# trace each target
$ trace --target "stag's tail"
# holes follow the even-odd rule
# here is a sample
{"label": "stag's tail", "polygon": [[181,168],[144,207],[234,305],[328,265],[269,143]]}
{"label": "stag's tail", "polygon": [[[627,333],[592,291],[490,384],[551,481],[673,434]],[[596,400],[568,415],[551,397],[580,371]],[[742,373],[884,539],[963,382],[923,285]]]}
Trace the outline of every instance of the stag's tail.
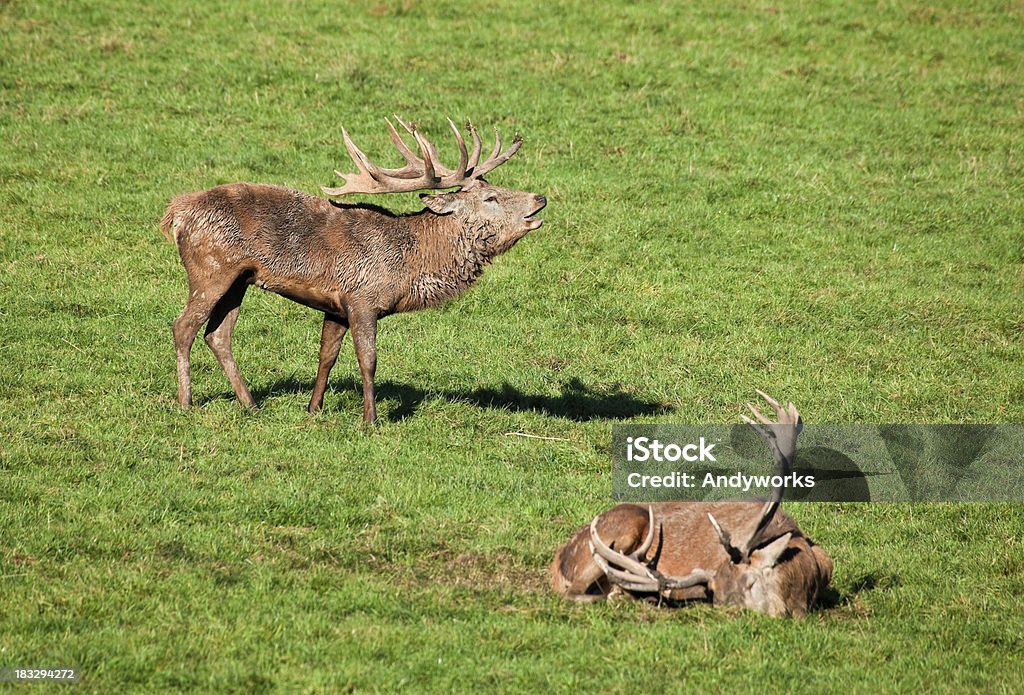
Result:
{"label": "stag's tail", "polygon": [[174,200],[170,202],[160,222],[160,228],[165,237],[172,243],[177,244],[172,231],[174,223],[175,215],[177,211],[177,207]]}

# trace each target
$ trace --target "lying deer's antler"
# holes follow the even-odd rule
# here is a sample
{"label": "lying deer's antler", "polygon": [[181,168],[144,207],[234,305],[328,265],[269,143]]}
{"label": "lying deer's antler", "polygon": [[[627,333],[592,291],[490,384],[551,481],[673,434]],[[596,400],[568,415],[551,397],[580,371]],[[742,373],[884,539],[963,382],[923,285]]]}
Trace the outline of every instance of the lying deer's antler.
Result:
{"label": "lying deer's antler", "polygon": [[441,189],[455,187],[468,188],[485,175],[511,158],[521,146],[522,138],[517,135],[510,146],[503,152],[500,135],[495,128],[495,145],[491,154],[483,163],[479,163],[482,146],[480,136],[470,121],[466,124],[473,140],[472,152],[468,151],[462,135],[449,117],[448,122],[454,134],[459,148],[460,160],[456,169],[449,169],[441,163],[435,146],[412,125],[395,116],[396,122],[416,140],[420,153],[419,157],[410,149],[389,120],[385,118],[393,144],[407,163],[402,168],[382,168],[371,161],[354,143],[346,130],[342,128],[343,139],[347,151],[357,168],[357,172],[346,174],[336,171],[336,175],[345,181],[344,185],[336,188],[322,187],[323,192],[331,197],[357,193],[373,194]]}
{"label": "lying deer's antler", "polygon": [[[792,401],[785,407],[762,391],[756,391],[774,409],[777,420],[773,421],[764,416],[752,403],[746,405],[757,419],[756,421],[745,415],[740,416],[769,444],[775,463],[774,476],[784,478],[791,472],[795,458],[797,436],[802,429],[802,420]],[[723,546],[729,554],[734,563],[745,562],[749,559],[751,552],[768,539],[763,537],[764,531],[768,527],[780,504],[784,493],[784,484],[773,486],[769,499],[763,507],[753,529],[745,541],[737,545],[733,544],[730,535],[724,531],[712,514],[708,513],[709,520],[715,529]]]}
{"label": "lying deer's antler", "polygon": [[616,551],[601,540],[596,528],[599,517],[595,517],[590,524],[590,546],[594,561],[612,583],[627,591],[645,593],[656,593],[663,595],[670,590],[687,588],[709,582],[712,574],[698,568],[684,577],[668,577],[645,563],[644,558],[654,539],[654,519],[653,508],[649,507],[648,535],[642,545],[633,552],[628,555]]}

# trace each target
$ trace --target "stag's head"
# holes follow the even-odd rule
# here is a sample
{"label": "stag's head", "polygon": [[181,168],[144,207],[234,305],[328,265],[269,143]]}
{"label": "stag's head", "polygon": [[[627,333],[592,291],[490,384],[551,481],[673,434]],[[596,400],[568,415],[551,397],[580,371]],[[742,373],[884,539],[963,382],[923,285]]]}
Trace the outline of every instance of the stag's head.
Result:
{"label": "stag's head", "polygon": [[463,227],[473,229],[476,240],[485,256],[493,256],[505,252],[530,231],[539,228],[544,220],[535,216],[546,204],[546,198],[540,195],[494,186],[480,179],[474,186],[456,191],[420,196],[428,209],[439,215],[450,215],[459,219]]}
{"label": "stag's head", "polygon": [[403,167],[391,169],[377,166],[354,143],[343,128],[343,137],[346,148],[358,171],[348,174],[335,173],[345,181],[342,187],[321,189],[329,196],[338,196],[353,193],[385,193],[451,189],[458,190],[420,195],[424,204],[433,214],[454,217],[465,228],[472,229],[484,255],[491,256],[504,252],[529,232],[540,227],[544,219],[535,216],[547,205],[545,196],[494,186],[482,178],[513,156],[521,146],[523,140],[517,136],[509,147],[503,150],[500,135],[497,131],[492,154],[481,163],[482,143],[478,132],[471,122],[466,124],[473,143],[470,151],[459,129],[448,119],[459,149],[459,164],[452,170],[440,161],[435,145],[414,127],[395,117],[397,122],[416,141],[419,151],[418,155],[407,145],[390,121],[386,119],[392,141],[406,162]]}

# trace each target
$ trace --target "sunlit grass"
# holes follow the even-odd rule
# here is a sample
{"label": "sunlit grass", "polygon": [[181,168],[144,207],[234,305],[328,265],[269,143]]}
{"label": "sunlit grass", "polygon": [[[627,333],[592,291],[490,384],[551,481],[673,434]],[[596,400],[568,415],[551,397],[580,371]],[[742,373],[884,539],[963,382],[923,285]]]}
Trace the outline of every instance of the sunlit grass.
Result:
{"label": "sunlit grass", "polygon": [[[836,561],[834,605],[801,622],[696,608],[672,612],[641,604],[567,605],[546,590],[546,567],[558,543],[611,501],[610,428],[613,421],[733,422],[756,386],[797,402],[809,422],[1020,422],[1024,416],[1024,234],[1020,10],[1000,3],[727,6],[720,3],[422,3],[373,3],[0,3],[0,645],[0,665],[79,665],[90,692],[579,691],[1019,691],[1022,511],[1013,505],[789,505],[789,510]],[[193,352],[196,409],[177,410],[170,324],[185,302],[185,273],[156,225],[171,196],[229,181],[281,183],[314,193],[346,165],[341,125],[374,157],[390,157],[384,115],[416,120],[451,155],[444,116],[523,134],[526,144],[492,180],[549,196],[545,226],[497,261],[471,293],[442,309],[385,319],[379,336],[379,427],[363,427],[355,360],[347,340],[321,415],[304,413],[316,365],[319,322],[315,313],[273,295],[249,292],[236,333],[235,353],[262,409],[243,413],[202,341]],[[418,206],[411,194],[377,202],[402,211]]]}

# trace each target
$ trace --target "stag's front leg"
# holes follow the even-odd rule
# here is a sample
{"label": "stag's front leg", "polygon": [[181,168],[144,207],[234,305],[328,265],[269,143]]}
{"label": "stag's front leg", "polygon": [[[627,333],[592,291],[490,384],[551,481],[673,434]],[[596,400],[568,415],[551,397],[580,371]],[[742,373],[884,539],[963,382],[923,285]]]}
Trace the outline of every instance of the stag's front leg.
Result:
{"label": "stag's front leg", "polygon": [[374,379],[377,359],[376,352],[377,315],[375,311],[364,309],[350,310],[348,318],[361,375],[363,390],[363,417],[365,422],[372,423],[376,421]]}
{"label": "stag's front leg", "polygon": [[336,362],[344,335],[348,329],[347,319],[334,314],[325,314],[322,330],[319,358],[319,364],[315,382],[308,409],[309,414],[317,413],[322,406],[330,372]]}

